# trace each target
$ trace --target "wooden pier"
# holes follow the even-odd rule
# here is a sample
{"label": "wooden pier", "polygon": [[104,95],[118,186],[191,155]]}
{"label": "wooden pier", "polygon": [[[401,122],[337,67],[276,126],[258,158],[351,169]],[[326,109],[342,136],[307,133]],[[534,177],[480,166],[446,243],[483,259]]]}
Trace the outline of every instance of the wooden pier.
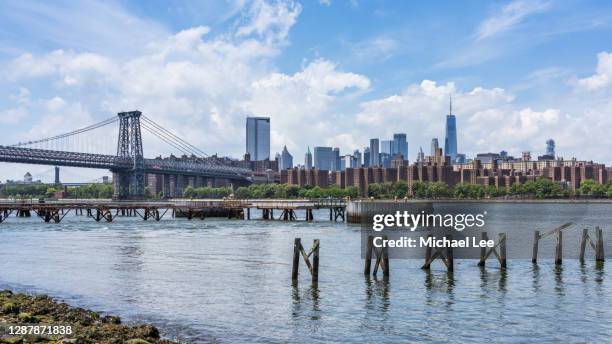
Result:
{"label": "wooden pier", "polygon": [[[162,201],[128,201],[92,200],[0,200],[0,223],[8,220],[11,215],[15,217],[31,217],[35,215],[47,223],[59,223],[71,212],[76,215],[86,216],[98,222],[102,221],[111,222],[118,217],[138,217],[145,221],[150,220],[159,221],[167,215],[178,218],[195,219],[203,220],[208,217],[225,217],[231,219],[242,219],[249,220],[258,218],[254,212],[261,211],[261,219],[291,221],[303,220],[309,222],[314,220],[313,210],[329,210],[329,221],[345,221],[346,202],[342,199],[282,200],[244,200],[230,199],[190,200],[178,199]],[[301,220],[298,215],[298,211],[305,213]]]}

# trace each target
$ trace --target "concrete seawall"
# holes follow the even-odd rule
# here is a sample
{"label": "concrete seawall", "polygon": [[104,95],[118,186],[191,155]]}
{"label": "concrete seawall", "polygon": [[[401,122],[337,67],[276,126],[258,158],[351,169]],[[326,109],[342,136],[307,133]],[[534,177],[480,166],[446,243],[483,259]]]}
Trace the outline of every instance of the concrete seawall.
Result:
{"label": "concrete seawall", "polygon": [[366,220],[372,218],[374,214],[393,214],[400,210],[400,212],[407,211],[414,213],[420,213],[422,210],[429,214],[433,208],[433,203],[430,201],[412,201],[378,200],[372,201],[370,200],[348,201],[346,210],[348,223],[361,223]]}

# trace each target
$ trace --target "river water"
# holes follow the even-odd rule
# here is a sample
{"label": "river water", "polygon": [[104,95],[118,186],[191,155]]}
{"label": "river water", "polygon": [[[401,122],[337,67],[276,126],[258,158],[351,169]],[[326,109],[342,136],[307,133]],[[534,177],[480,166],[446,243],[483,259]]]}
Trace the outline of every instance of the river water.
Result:
{"label": "river water", "polygon": [[[118,218],[112,223],[97,223],[88,217],[68,215],[60,224],[45,224],[38,218],[19,219],[12,217],[0,224],[0,288],[36,293],[46,293],[71,304],[122,316],[127,322],[151,322],[167,337],[191,343],[379,342],[400,343],[412,342],[501,343],[532,342],[610,342],[612,333],[612,260],[597,268],[591,254],[584,266],[574,259],[565,259],[561,268],[554,267],[549,247],[544,244],[540,252],[542,258],[536,267],[528,259],[515,259],[509,254],[508,270],[502,271],[493,260],[482,271],[473,260],[455,260],[455,274],[449,275],[438,261],[429,273],[421,270],[422,260],[391,260],[391,275],[388,280],[364,277],[360,250],[360,226],[329,222],[327,211],[319,211],[314,223],[253,220],[249,221],[220,219],[193,220],[166,218],[159,222],[145,222],[136,218]],[[579,225],[564,237],[564,249],[568,254],[577,250],[579,228],[599,225],[604,229],[608,256],[612,218],[612,205],[608,204],[486,204],[471,207],[484,207],[496,215],[491,223],[504,227],[510,244],[531,245],[534,229],[546,230],[566,221],[574,221]],[[294,237],[301,237],[306,249],[315,238],[321,239],[319,284],[312,288],[304,264],[297,287],[291,284],[291,261]]]}

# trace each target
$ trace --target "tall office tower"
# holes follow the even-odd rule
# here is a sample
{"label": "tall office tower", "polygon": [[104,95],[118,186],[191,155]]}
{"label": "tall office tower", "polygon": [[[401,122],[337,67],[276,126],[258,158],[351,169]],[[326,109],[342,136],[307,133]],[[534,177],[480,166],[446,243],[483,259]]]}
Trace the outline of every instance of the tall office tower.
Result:
{"label": "tall office tower", "polygon": [[347,154],[348,155],[344,155],[341,159],[341,170],[345,170],[347,168],[351,168],[355,167],[354,162],[354,156]]}
{"label": "tall office tower", "polygon": [[430,155],[430,156],[434,156],[439,147],[439,143],[437,138],[432,138],[431,144]]}
{"label": "tall office tower", "polygon": [[390,168],[391,166],[391,162],[392,158],[391,154],[385,153],[381,153],[379,154],[380,158],[380,166],[387,168]]}
{"label": "tall office tower", "polygon": [[270,159],[270,117],[247,117],[246,126],[246,152],[249,154],[252,161],[258,161]]}
{"label": "tall office tower", "polygon": [[352,166],[356,168],[358,168],[362,166],[362,155],[360,151],[359,150],[355,150],[353,154],[353,162]]}
{"label": "tall office tower", "polygon": [[312,154],[309,147],[308,148],[307,152],[305,155],[305,160],[304,164],[306,169],[311,169],[313,166],[313,159]]}
{"label": "tall office tower", "polygon": [[546,155],[550,156],[554,158],[555,156],[555,141],[552,139],[548,139],[546,142]]}
{"label": "tall office tower", "polygon": [[341,170],[341,166],[340,165],[341,163],[340,152],[338,147],[334,147],[332,152],[333,156],[332,161],[332,166],[331,170],[333,171],[337,171]]}
{"label": "tall office tower", "polygon": [[333,152],[331,147],[314,147],[314,167],[321,170],[325,170],[330,171],[332,167],[332,162],[334,159]]}
{"label": "tall office tower", "polygon": [[54,183],[55,185],[59,185],[60,183],[60,168],[57,166],[55,166],[54,169],[55,174]]}
{"label": "tall office tower", "polygon": [[379,154],[380,153],[379,146],[379,139],[377,138],[372,138],[374,139],[370,139],[370,152],[369,150],[370,156],[370,167],[375,167],[380,165]]}
{"label": "tall office tower", "polygon": [[396,133],[393,137],[393,144],[391,153],[393,158],[399,154],[400,154],[402,155],[404,160],[408,160],[408,145],[407,138],[406,134],[402,133]]}
{"label": "tall office tower", "polygon": [[392,151],[393,141],[391,140],[381,140],[380,143],[380,150],[379,154],[383,154],[384,153],[390,155],[391,155]]}
{"label": "tall office tower", "polygon": [[457,135],[456,120],[455,115],[452,114],[452,98],[450,98],[449,109],[449,113],[446,118],[446,131],[444,153],[445,155],[450,157],[451,162],[455,162],[457,153]]}
{"label": "tall office tower", "polygon": [[284,170],[293,168],[293,158],[291,154],[288,151],[286,146],[284,146],[284,148],[282,152],[280,157],[279,170]]}
{"label": "tall office tower", "polygon": [[369,147],[364,147],[363,160],[363,167],[370,167],[371,156]]}
{"label": "tall office tower", "polygon": [[423,151],[421,146],[419,149],[419,151],[417,157],[417,162],[420,163],[424,162],[425,158],[424,152]]}

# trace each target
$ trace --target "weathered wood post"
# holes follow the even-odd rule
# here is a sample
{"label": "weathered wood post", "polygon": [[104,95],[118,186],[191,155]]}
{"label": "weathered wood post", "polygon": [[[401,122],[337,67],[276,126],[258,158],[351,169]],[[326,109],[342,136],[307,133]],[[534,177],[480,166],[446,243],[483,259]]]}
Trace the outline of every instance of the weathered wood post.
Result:
{"label": "weathered wood post", "polygon": [[295,238],[294,241],[293,265],[292,268],[292,279],[293,281],[297,281],[298,277],[299,259],[300,252],[301,240],[300,238]]}
{"label": "weathered wood post", "polygon": [[[386,244],[382,248],[382,255],[383,267],[382,265],[383,271],[383,276],[389,276],[390,270],[389,264],[388,249]],[[386,234],[384,237],[383,235],[383,239],[386,243],[387,238]]]}
{"label": "weathered wood post", "polygon": [[555,265],[561,265],[562,263],[562,230],[559,230],[557,233],[556,245],[555,252]]}
{"label": "weathered wood post", "polygon": [[333,210],[330,206],[329,211],[329,217],[330,221],[333,221]]}
{"label": "weathered wood post", "polygon": [[506,247],[507,237],[506,233],[501,233],[499,234],[500,246],[500,266],[505,269],[507,267],[506,252]]}
{"label": "weathered wood post", "polygon": [[[480,250],[480,260],[478,264],[478,266],[484,267],[485,266],[486,256],[487,247],[481,247]],[[488,237],[487,232],[482,232],[481,235],[481,240],[487,241],[488,239]]]}
{"label": "weathered wood post", "polygon": [[597,226],[596,229],[597,240],[596,247],[596,261],[598,262],[602,262],[605,260],[604,251],[603,232],[601,228]]}
{"label": "weathered wood post", "polygon": [[313,261],[312,268],[313,268],[312,273],[312,280],[313,284],[318,282],[319,264],[319,258],[320,240],[315,238],[314,243]]}
{"label": "weathered wood post", "polygon": [[540,233],[537,229],[534,233],[534,241],[532,255],[532,263],[537,263],[538,249],[539,241],[540,237]]}
{"label": "weathered wood post", "polygon": [[[453,250],[452,245],[450,245],[446,248],[446,252],[447,258],[446,256],[447,264],[447,268],[449,272],[453,272],[454,270],[454,265]],[[453,236],[452,235],[448,235],[447,237],[450,242],[452,242],[453,238]]]}
{"label": "weathered wood post", "polygon": [[369,276],[370,275],[371,267],[372,251],[373,247],[373,236],[368,236],[367,243],[366,242],[365,262],[364,274]]}
{"label": "weathered wood post", "polygon": [[580,245],[579,261],[584,264],[584,260],[586,247],[588,236],[588,228],[584,228],[582,234]]}
{"label": "weathered wood post", "polygon": [[250,220],[250,208],[247,208],[247,220]]}
{"label": "weathered wood post", "polygon": [[[422,267],[422,269],[424,269],[429,270],[430,268],[432,252],[432,247],[430,246],[426,246],[425,253],[425,263]],[[431,233],[430,235],[429,233],[428,238],[432,237]]]}

